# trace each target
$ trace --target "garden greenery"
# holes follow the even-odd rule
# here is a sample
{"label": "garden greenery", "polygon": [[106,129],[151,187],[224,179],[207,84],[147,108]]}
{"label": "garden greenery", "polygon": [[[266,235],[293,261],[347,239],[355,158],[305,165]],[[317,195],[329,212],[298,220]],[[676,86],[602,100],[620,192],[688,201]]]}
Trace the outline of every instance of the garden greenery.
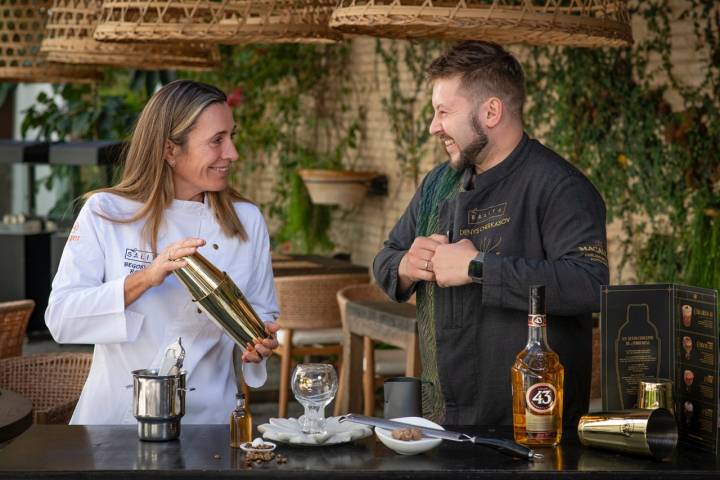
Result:
{"label": "garden greenery", "polygon": [[[720,42],[719,37],[720,13],[715,1],[689,0],[682,3],[681,13],[674,15],[668,0],[649,0],[630,3],[631,14],[647,26],[647,34],[630,49],[533,48],[525,65],[530,104],[525,116],[529,130],[588,174],[605,199],[609,220],[620,218],[626,235],[620,269],[628,262],[634,267],[638,282],[681,282],[704,287],[720,288],[720,115]],[[671,27],[677,19],[691,22],[705,78],[679,80],[672,63]],[[671,92],[679,98],[672,106],[668,99]]]}
{"label": "garden greenery", "polygon": [[[629,49],[589,49],[550,47],[522,47],[520,53],[526,73],[529,99],[526,114],[527,130],[582,169],[602,193],[608,208],[608,220],[621,219],[626,234],[620,270],[629,262],[634,268],[638,282],[681,282],[720,289],[720,36],[720,14],[713,0],[690,0],[672,3],[683,7],[675,14],[668,0],[633,1],[630,5],[632,16],[646,25],[647,33]],[[234,176],[239,185],[254,171],[270,163],[276,164],[274,189],[268,212],[279,221],[280,229],[274,242],[289,245],[294,252],[328,251],[333,247],[328,235],[332,214],[331,207],[312,205],[296,170],[300,168],[351,168],[365,129],[365,112],[348,75],[349,45],[343,43],[323,46],[290,44],[224,47],[222,71],[192,75],[228,92],[238,127],[237,141],[241,162]],[[123,138],[153,86],[167,78],[113,74],[102,86],[57,86],[55,92],[64,102],[42,94],[25,119],[23,128],[40,127],[42,138]],[[376,53],[388,74],[377,82],[384,95],[383,105],[395,138],[397,160],[404,175],[418,184],[420,160],[426,155],[427,125],[433,113],[423,94],[425,68],[440,46],[433,42],[376,42]],[[681,82],[672,66],[671,28],[675,21],[691,22],[704,77]],[[401,71],[409,72],[410,80],[401,79]]]}

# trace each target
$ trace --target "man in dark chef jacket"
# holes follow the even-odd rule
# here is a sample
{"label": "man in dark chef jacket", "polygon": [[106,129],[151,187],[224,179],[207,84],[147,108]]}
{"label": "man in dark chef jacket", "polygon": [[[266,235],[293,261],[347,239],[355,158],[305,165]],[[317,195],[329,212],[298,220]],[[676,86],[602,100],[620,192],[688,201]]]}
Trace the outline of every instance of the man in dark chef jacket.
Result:
{"label": "man in dark chef jacket", "polygon": [[459,44],[432,62],[428,70],[434,114],[429,131],[443,143],[450,159],[429,172],[373,262],[374,275],[384,290],[396,301],[405,301],[417,292],[417,315],[423,376],[423,414],[446,424],[513,425],[510,368],[527,341],[527,314],[529,285],[545,284],[550,347],[559,354],[565,370],[563,423],[574,424],[588,409],[591,374],[592,312],[599,311],[600,286],[608,283],[604,202],[595,188],[580,171],[547,147],[524,134],[522,113],[525,96],[524,74],[518,61],[500,46],[489,42],[470,41]]}

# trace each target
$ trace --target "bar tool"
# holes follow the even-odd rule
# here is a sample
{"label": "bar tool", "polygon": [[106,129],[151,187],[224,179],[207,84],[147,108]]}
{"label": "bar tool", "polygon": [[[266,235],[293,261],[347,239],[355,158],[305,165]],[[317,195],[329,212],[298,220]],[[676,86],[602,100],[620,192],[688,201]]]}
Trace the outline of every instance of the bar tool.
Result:
{"label": "bar tool", "polygon": [[265,328],[264,324],[240,290],[225,272],[222,272],[203,256],[197,252],[192,255],[181,258],[187,263],[184,267],[174,270],[175,274],[204,312],[241,347],[246,348],[261,339],[270,338]]}
{"label": "bar tool", "polygon": [[661,460],[670,457],[674,451],[678,440],[678,432],[674,417],[668,410],[660,408],[655,410],[639,409],[593,413],[581,417],[578,427],[578,434],[580,441],[583,445],[648,456]]}
{"label": "bar tool", "polygon": [[342,422],[347,421],[392,430],[402,428],[412,428],[419,429],[422,435],[433,438],[438,438],[458,442],[469,442],[474,444],[493,448],[506,455],[515,456],[526,459],[531,461],[544,458],[543,454],[537,453],[533,450],[509,440],[497,438],[477,436],[472,436],[462,433],[417,426],[400,422],[371,417],[351,413],[340,417],[337,421]]}

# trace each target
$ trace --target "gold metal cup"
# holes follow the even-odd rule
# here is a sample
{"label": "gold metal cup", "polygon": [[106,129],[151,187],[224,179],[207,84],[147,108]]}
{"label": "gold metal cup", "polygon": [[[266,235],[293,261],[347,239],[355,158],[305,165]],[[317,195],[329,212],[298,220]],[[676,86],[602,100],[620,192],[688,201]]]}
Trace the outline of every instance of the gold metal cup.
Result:
{"label": "gold metal cup", "polygon": [[240,346],[244,348],[249,344],[253,344],[256,340],[270,337],[265,328],[264,324],[240,290],[226,273],[222,272],[198,252],[183,258],[188,265],[173,271],[190,293],[194,301],[198,303],[204,312]]}
{"label": "gold metal cup", "polygon": [[650,456],[658,460],[662,460],[671,456],[677,444],[678,437],[677,426],[673,415],[666,409],[649,410],[645,409],[628,410],[592,413],[581,417],[578,427],[578,434],[580,441],[583,445],[607,449],[627,453]]}
{"label": "gold metal cup", "polygon": [[659,378],[652,378],[639,381],[637,405],[641,409],[651,409],[664,408],[674,415],[673,384],[671,380]]}

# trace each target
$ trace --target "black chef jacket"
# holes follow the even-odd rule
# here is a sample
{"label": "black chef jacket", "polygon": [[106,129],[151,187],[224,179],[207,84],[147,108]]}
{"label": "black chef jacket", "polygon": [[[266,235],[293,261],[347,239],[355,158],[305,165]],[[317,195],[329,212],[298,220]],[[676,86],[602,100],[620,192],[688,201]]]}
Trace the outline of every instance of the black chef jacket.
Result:
{"label": "black chef jacket", "polygon": [[[548,315],[548,337],[551,348],[558,353],[565,370],[563,424],[575,424],[588,409],[592,358],[592,312],[599,311],[600,286],[608,283],[604,202],[598,192],[582,173],[551,150],[524,135],[521,142],[504,161],[478,176],[467,170],[464,189],[442,203],[439,210],[440,233],[449,233],[451,243],[467,237],[481,251],[485,252],[483,282],[448,288],[435,287],[435,320],[437,364],[445,408],[445,424],[512,425],[512,411],[510,370],[516,356],[525,346],[527,339],[527,315],[529,285],[545,284]],[[429,179],[438,179],[449,165],[447,161],[429,173],[375,259],[373,267],[376,279],[389,296],[397,301],[406,301],[415,290],[416,284],[407,292],[397,292],[397,272],[400,261],[415,239],[419,205]]]}

